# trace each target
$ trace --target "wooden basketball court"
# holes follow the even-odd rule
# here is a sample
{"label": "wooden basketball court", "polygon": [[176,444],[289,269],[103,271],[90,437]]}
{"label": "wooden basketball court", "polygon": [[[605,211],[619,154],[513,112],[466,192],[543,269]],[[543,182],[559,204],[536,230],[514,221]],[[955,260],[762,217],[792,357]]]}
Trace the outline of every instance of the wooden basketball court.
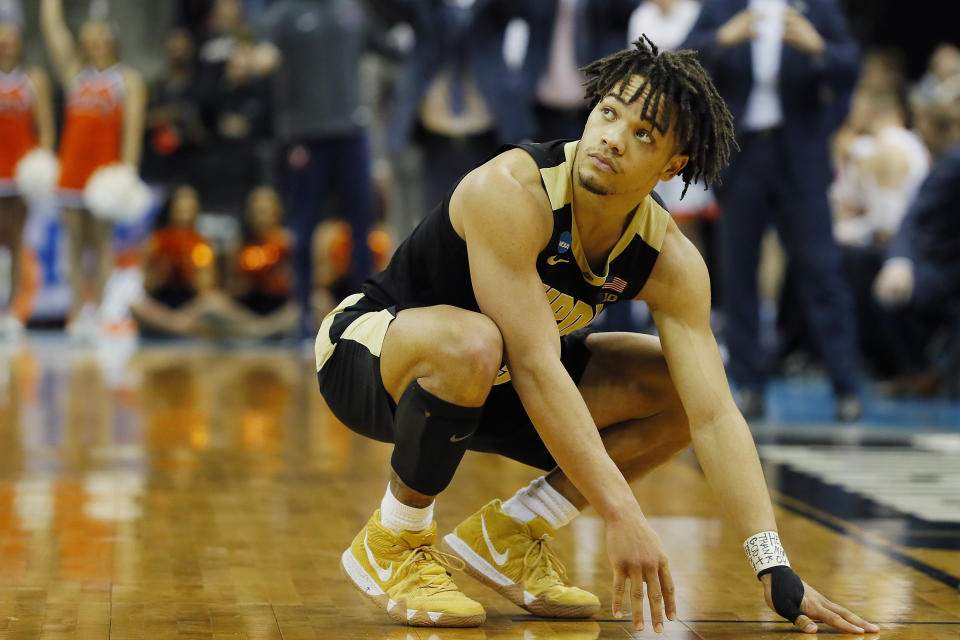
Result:
{"label": "wooden basketball court", "polygon": [[[379,502],[387,479],[390,447],[355,436],[330,416],[318,394],[311,361],[295,352],[277,349],[216,350],[192,344],[139,350],[131,355],[70,351],[63,342],[25,345],[0,357],[0,638],[181,639],[498,640],[644,638],[718,640],[801,638],[767,608],[737,539],[725,526],[692,456],[687,453],[634,486],[640,502],[664,543],[678,590],[679,619],[658,636],[649,628],[638,634],[609,615],[611,575],[604,552],[602,522],[588,510],[554,541],[574,583],[598,593],[605,607],[597,620],[575,622],[536,619],[462,574],[456,582],[487,608],[487,623],[479,629],[453,630],[400,627],[353,592],[339,572],[339,556]],[[848,487],[843,492],[793,457],[795,449],[773,448],[764,453],[777,507],[781,534],[795,568],[811,585],[881,626],[883,639],[960,639],[960,536],[957,522],[935,523],[894,508],[862,508],[868,499]],[[437,508],[442,533],[493,497],[507,497],[538,473],[506,459],[470,453]],[[910,454],[884,449],[883,465],[863,463],[887,478],[896,477],[895,461]],[[939,498],[946,504],[960,500],[955,478]],[[920,482],[929,484],[934,464],[922,463]],[[909,482],[892,486],[914,503]]]}

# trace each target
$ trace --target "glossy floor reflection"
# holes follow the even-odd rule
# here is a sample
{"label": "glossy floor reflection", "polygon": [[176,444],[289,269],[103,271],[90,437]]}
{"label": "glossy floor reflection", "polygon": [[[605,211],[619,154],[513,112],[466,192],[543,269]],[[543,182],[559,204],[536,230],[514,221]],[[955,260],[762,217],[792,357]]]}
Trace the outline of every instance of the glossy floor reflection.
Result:
{"label": "glossy floor reflection", "polygon": [[[766,608],[734,535],[724,526],[692,456],[686,455],[634,486],[644,508],[664,542],[677,585],[680,622],[668,623],[664,634],[637,633],[608,615],[610,575],[604,552],[602,522],[588,510],[554,544],[576,583],[599,593],[605,607],[598,621],[539,621],[461,574],[457,582],[488,609],[488,621],[481,629],[437,630],[399,627],[348,589],[338,570],[339,555],[379,501],[386,479],[390,447],[356,437],[332,417],[316,390],[312,363],[294,351],[268,348],[221,350],[187,343],[146,349],[123,343],[97,352],[70,350],[64,342],[47,339],[0,352],[0,639],[68,638],[165,639],[318,638],[414,640],[587,640],[628,637],[682,639],[799,638]],[[846,518],[844,511],[823,508],[830,500],[830,484],[813,485],[820,502],[805,499],[810,492],[776,492],[781,532],[795,566],[809,583],[883,626],[883,639],[960,638],[960,593],[948,582],[960,573],[956,534],[931,526],[947,544],[927,549],[922,538],[892,535],[906,518],[891,510]],[[489,455],[469,454],[437,510],[442,533],[492,497],[506,497],[537,473],[515,463]],[[803,477],[803,468],[786,473],[771,464],[770,479]],[[779,460],[797,460],[778,449]]]}

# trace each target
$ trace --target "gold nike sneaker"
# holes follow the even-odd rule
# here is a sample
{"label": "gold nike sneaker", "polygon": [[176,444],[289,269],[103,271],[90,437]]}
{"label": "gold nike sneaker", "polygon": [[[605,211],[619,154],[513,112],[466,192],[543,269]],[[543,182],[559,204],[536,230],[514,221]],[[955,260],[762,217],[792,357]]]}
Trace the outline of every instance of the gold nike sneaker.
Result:
{"label": "gold nike sneaker", "polygon": [[397,622],[414,626],[459,627],[470,627],[482,624],[486,618],[483,607],[460,592],[447,569],[463,569],[462,562],[458,559],[440,551],[434,545],[436,537],[436,523],[423,532],[402,532],[397,534],[381,524],[378,509],[341,557],[341,567],[344,573],[361,593],[385,611]]}
{"label": "gold nike sneaker", "polygon": [[443,539],[444,547],[464,562],[466,572],[519,606],[536,615],[547,617],[586,618],[596,614],[600,606],[598,598],[587,591],[565,584],[566,571],[563,565],[547,544],[554,531],[540,516],[529,523],[522,523],[503,511],[501,500],[493,500],[463,522]]}

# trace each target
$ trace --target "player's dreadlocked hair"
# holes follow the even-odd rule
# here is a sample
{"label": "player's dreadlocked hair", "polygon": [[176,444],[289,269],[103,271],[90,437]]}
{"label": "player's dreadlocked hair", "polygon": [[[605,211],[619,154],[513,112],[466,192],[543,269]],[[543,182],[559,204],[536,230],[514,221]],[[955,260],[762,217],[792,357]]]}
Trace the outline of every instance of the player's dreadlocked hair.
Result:
{"label": "player's dreadlocked hair", "polygon": [[643,98],[641,118],[649,121],[664,135],[676,113],[675,137],[683,154],[689,155],[688,163],[681,173],[684,184],[683,195],[689,185],[703,179],[705,186],[720,183],[719,174],[728,163],[732,145],[736,147],[732,115],[691,49],[660,53],[658,47],[644,35],[634,43],[635,49],[621,51],[587,65],[583,70],[589,79],[585,82],[586,96],[592,107],[611,92],[622,93],[633,74],[644,78],[642,86],[631,96],[629,103]]}

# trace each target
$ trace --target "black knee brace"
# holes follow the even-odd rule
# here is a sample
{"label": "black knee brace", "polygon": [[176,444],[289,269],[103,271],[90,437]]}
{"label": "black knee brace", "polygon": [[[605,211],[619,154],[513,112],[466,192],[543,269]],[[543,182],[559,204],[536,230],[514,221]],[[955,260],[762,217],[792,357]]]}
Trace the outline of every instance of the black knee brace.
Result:
{"label": "black knee brace", "polygon": [[448,486],[467,448],[468,443],[479,423],[482,407],[464,407],[447,402],[431,394],[414,381],[402,395],[396,409],[394,422],[395,446],[391,461],[393,470],[408,487],[427,495],[437,495]]}

